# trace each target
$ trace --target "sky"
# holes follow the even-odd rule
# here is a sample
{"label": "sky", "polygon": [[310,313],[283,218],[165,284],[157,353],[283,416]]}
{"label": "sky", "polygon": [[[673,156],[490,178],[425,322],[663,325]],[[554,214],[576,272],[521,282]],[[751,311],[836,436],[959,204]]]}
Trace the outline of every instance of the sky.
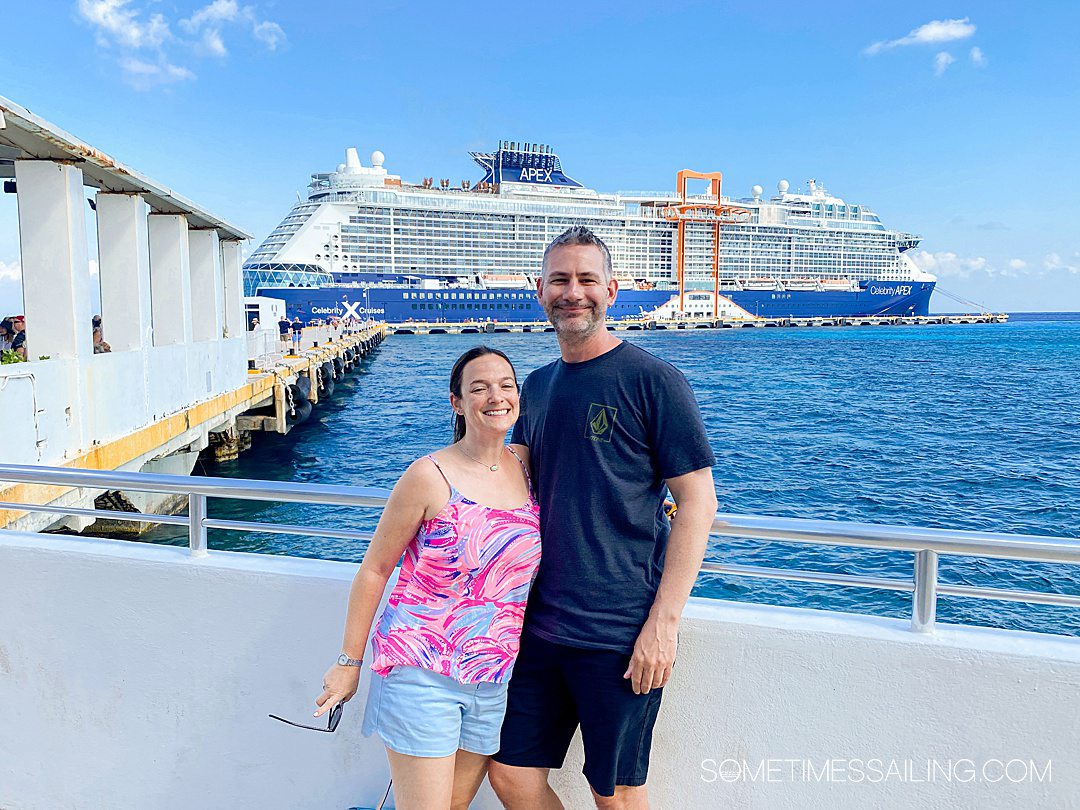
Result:
{"label": "sky", "polygon": [[[1075,45],[1080,3],[1053,2],[768,3],[695,2],[541,3],[268,2],[159,0],[48,0],[8,4],[0,53],[0,93],[252,234],[249,253],[283,218],[314,172],[334,170],[347,146],[357,147],[365,166],[373,149],[386,153],[386,169],[410,182],[426,177],[479,180],[467,151],[491,148],[501,139],[553,144],[570,176],[597,190],[672,189],[679,169],[724,172],[724,193],[740,198],[756,183],[770,192],[782,178],[799,190],[813,177],[835,195],[876,210],[886,226],[922,236],[915,262],[939,277],[939,288],[999,311],[1080,311],[1080,50]],[[16,195],[0,195],[0,313],[21,310]],[[957,305],[936,293],[933,309],[954,312]]]}

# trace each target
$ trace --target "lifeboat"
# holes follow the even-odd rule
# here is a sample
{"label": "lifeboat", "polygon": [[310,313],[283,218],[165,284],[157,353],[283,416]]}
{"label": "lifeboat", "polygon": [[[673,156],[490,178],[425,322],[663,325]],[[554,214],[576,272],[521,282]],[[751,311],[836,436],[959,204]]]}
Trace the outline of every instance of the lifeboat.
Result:
{"label": "lifeboat", "polygon": [[747,278],[743,284],[745,290],[776,290],[778,286],[776,278],[762,278]]}

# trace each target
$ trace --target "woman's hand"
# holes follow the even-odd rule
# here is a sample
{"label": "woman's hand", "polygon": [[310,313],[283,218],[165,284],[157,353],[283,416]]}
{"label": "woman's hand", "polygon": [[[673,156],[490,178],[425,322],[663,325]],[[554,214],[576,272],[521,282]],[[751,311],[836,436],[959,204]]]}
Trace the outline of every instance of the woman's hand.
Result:
{"label": "woman's hand", "polygon": [[325,674],[323,680],[323,691],[315,701],[319,708],[314,712],[314,717],[320,717],[337,704],[346,702],[354,696],[358,688],[361,671],[361,667],[355,666],[344,666],[335,663]]}

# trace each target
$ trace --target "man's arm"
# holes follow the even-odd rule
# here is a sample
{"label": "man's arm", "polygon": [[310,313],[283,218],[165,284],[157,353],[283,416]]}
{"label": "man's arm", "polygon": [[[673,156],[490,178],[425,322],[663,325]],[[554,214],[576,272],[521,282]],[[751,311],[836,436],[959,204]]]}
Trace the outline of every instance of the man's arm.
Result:
{"label": "man's arm", "polygon": [[677,651],[678,633],[682,613],[704,558],[708,536],[717,508],[711,468],[705,468],[665,481],[678,506],[677,516],[673,519],[667,546],[665,564],[659,587],[648,617],[636,641],[630,665],[623,677],[630,678],[635,694],[643,694],[667,684]]}

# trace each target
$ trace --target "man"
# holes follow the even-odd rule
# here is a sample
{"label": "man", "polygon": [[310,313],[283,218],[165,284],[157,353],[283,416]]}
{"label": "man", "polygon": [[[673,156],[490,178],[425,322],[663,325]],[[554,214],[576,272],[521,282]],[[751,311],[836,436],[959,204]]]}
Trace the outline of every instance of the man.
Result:
{"label": "man", "polygon": [[304,328],[298,316],[295,316],[291,324],[292,344],[292,352],[294,355],[298,355],[301,347],[301,341],[303,329]]}
{"label": "man", "polygon": [[281,342],[287,344],[290,338],[292,323],[287,317],[287,315],[282,315],[278,322],[280,338]]}
{"label": "man", "polygon": [[21,359],[26,360],[28,359],[27,339],[26,335],[25,316],[21,315],[17,315],[12,318],[14,333],[10,347]]}
{"label": "man", "polygon": [[[700,567],[716,506],[711,467],[715,463],[690,386],[678,369],[607,331],[604,318],[618,291],[607,246],[588,229],[575,226],[554,240],[546,251],[536,293],[559,339],[561,359],[532,373],[524,383],[513,441],[528,446],[541,510],[543,557],[528,605],[520,653],[511,679],[499,753],[491,764],[490,779],[503,804],[511,810],[534,810],[563,808],[547,781],[550,768],[560,768],[576,727],[581,726],[585,752],[584,771],[598,808],[648,808],[646,782],[653,726],[675,658],[680,617]],[[679,504],[678,516],[670,525],[663,513],[665,485]]]}

